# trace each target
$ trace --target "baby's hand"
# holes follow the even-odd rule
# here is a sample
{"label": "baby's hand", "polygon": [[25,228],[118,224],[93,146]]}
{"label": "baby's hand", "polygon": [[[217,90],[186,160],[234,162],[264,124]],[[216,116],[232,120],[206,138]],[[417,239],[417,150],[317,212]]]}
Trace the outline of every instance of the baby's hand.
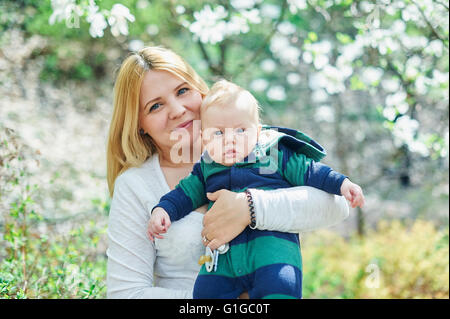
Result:
{"label": "baby's hand", "polygon": [[162,239],[164,237],[159,234],[164,233],[166,233],[171,224],[170,218],[168,214],[163,208],[157,207],[152,212],[148,225],[148,231],[147,229],[148,237],[154,242],[154,238],[158,238]]}
{"label": "baby's hand", "polygon": [[365,200],[364,197],[363,192],[360,186],[351,182],[347,177],[343,182],[341,186],[341,193],[350,203],[352,208],[354,208],[358,206],[362,208],[364,204]]}

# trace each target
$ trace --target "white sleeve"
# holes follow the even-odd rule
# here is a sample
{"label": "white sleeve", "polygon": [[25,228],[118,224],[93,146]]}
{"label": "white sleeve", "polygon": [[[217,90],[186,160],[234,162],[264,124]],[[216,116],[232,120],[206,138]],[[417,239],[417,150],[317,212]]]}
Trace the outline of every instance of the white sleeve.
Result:
{"label": "white sleeve", "polygon": [[133,190],[144,186],[134,179],[132,188],[120,175],[116,183],[110,211],[108,226],[107,273],[107,298],[138,298],[147,299],[152,298],[163,299],[167,298],[174,299],[180,298],[187,299],[192,299],[192,291],[154,287],[153,273],[156,254],[154,243],[147,238],[146,231],[147,224],[149,217],[146,207],[145,202],[141,201]]}
{"label": "white sleeve", "polygon": [[317,229],[334,225],[346,219],[349,215],[349,208],[347,202],[343,196],[333,195],[312,187],[306,186],[295,186],[297,187],[269,190],[250,189],[254,203],[256,218],[256,228],[263,230],[272,230],[276,231],[298,233]]}

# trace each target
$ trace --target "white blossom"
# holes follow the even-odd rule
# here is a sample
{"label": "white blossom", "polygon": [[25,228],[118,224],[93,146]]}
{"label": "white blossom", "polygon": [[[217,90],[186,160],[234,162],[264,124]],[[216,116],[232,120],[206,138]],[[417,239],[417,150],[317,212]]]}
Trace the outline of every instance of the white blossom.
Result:
{"label": "white blossom", "polygon": [[246,33],[249,31],[249,27],[245,18],[239,16],[233,15],[230,20],[231,21],[227,23],[227,27],[226,32],[227,30],[227,35],[236,35],[242,33]]}
{"label": "white blossom", "polygon": [[394,108],[401,114],[403,114],[407,112],[409,108],[409,106],[407,102],[406,101],[407,96],[406,92],[402,91],[399,91],[392,94],[387,95],[385,99],[385,103],[387,107]]}
{"label": "white blossom", "polygon": [[271,40],[270,49],[275,56],[280,59],[283,64],[290,64],[294,66],[298,65],[301,56],[301,52],[299,48],[294,46],[290,44],[288,38],[282,35],[275,35]]}
{"label": "white blossom", "polygon": [[176,13],[180,15],[185,13],[186,10],[184,6],[180,5],[177,5],[175,8]]}
{"label": "white blossom", "polygon": [[90,25],[89,32],[90,34],[93,38],[98,37],[103,37],[104,33],[104,30],[108,25],[104,16],[104,15],[99,12],[98,11],[99,7],[95,4],[95,2],[91,0],[89,4],[88,10],[88,14],[86,20]]}
{"label": "white blossom", "polygon": [[286,99],[286,96],[285,89],[283,86],[277,85],[275,86],[270,87],[267,93],[267,97],[272,100],[278,101],[282,101]]}
{"label": "white blossom", "polygon": [[312,63],[314,59],[313,60],[313,56],[312,53],[308,51],[304,51],[302,57],[304,62],[308,64]]}
{"label": "white blossom", "polygon": [[144,9],[148,7],[149,3],[149,1],[147,0],[138,0],[136,4],[136,7],[139,9]]}
{"label": "white blossom", "polygon": [[394,92],[398,91],[400,87],[400,83],[399,79],[395,78],[391,78],[387,79],[383,79],[381,82],[381,85],[385,91],[390,92]]}
{"label": "white blossom", "polygon": [[261,23],[261,19],[260,12],[259,10],[255,8],[256,9],[246,10],[240,11],[241,15],[250,23],[254,24],[258,24]]}
{"label": "white blossom", "polygon": [[53,25],[55,22],[59,22],[66,19],[66,18],[70,17],[70,13],[72,12],[73,8],[76,4],[75,5],[75,0],[52,0],[51,2],[52,10],[53,10],[52,14],[49,18],[49,24]]}
{"label": "white blossom", "polygon": [[298,10],[304,10],[307,8],[307,4],[306,0],[288,0],[289,9],[292,14],[296,14]]}
{"label": "white blossom", "polygon": [[328,105],[321,105],[317,110],[314,116],[317,121],[321,122],[325,122],[332,123],[334,120],[334,111],[332,107]]}
{"label": "white blossom", "polygon": [[129,51],[136,52],[143,48],[144,46],[144,42],[138,39],[134,39],[136,40],[131,40],[128,45],[128,47]]}
{"label": "white blossom", "polygon": [[112,7],[108,21],[111,27],[111,33],[116,37],[120,35],[120,34],[124,35],[128,35],[128,22],[126,21],[134,22],[135,18],[130,12],[128,8],[121,4],[114,4],[114,6]]}
{"label": "white blossom", "polygon": [[317,89],[313,91],[311,95],[311,100],[316,103],[322,103],[327,101],[328,100],[328,96],[327,92],[323,89]]}
{"label": "white blossom", "polygon": [[419,127],[419,123],[417,120],[413,119],[406,115],[404,115],[397,119],[397,120],[394,124],[393,131],[392,131],[395,145],[398,147],[404,144],[409,145],[413,143],[415,135]]}
{"label": "white blossom", "polygon": [[429,43],[424,49],[424,52],[427,54],[434,55],[437,57],[441,57],[443,52],[444,47],[442,41],[440,40],[434,40],[430,42]]}
{"label": "white blossom", "polygon": [[297,73],[291,72],[287,74],[287,81],[290,85],[294,86],[300,83],[301,79],[301,76]]}
{"label": "white blossom", "polygon": [[271,59],[266,59],[261,62],[260,66],[262,70],[268,73],[273,72],[276,68],[276,63]]}
{"label": "white blossom", "polygon": [[262,2],[262,0],[231,0],[231,5],[236,9],[240,10],[245,9],[249,9],[253,8],[256,4],[258,4]]}
{"label": "white blossom", "polygon": [[272,19],[276,19],[279,17],[280,13],[280,7],[276,5],[264,3],[261,7],[261,14],[264,18],[265,17]]}
{"label": "white blossom", "polygon": [[250,85],[251,90],[259,92],[266,90],[269,84],[268,81],[262,78],[258,78],[260,79],[256,79],[251,82]]}
{"label": "white blossom", "polygon": [[202,10],[198,12],[194,12],[195,21],[189,26],[189,30],[203,43],[209,43],[214,44],[223,41],[226,35],[227,31],[227,25],[224,20],[228,15],[226,11],[223,6],[218,6],[213,10],[209,5],[205,5]]}
{"label": "white blossom", "polygon": [[328,56],[321,54],[315,55],[313,63],[315,68],[319,70],[323,68],[323,67],[329,63],[329,59]]}
{"label": "white blossom", "polygon": [[362,72],[362,81],[366,84],[371,85],[375,83],[379,82],[384,73],[383,69],[374,67],[366,67]]}
{"label": "white blossom", "polygon": [[148,35],[153,36],[159,33],[159,29],[157,25],[153,24],[151,24],[147,26],[146,29],[147,34],[150,34]]}
{"label": "white blossom", "polygon": [[326,65],[321,71],[311,75],[309,81],[309,85],[312,90],[323,88],[330,94],[335,94],[343,92],[345,88],[344,82],[346,77],[339,69],[335,67],[330,65]]}
{"label": "white blossom", "polygon": [[295,33],[296,31],[296,26],[288,21],[284,21],[280,23],[277,28],[278,32],[279,32],[284,35],[290,35]]}
{"label": "white blossom", "polygon": [[395,118],[397,114],[396,109],[394,107],[390,106],[386,106],[383,110],[383,116],[388,120],[392,122]]}

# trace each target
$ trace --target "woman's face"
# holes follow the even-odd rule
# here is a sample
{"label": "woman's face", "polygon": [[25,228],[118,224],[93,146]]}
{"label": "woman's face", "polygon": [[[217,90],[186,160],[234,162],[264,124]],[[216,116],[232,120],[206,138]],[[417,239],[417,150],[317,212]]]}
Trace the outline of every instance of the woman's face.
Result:
{"label": "woman's face", "polygon": [[200,136],[200,108],[202,101],[202,95],[185,81],[169,72],[158,70],[148,70],[144,76],[140,91],[140,101],[139,124],[141,129],[150,136],[165,156],[169,155],[174,146],[189,150],[194,141]]}

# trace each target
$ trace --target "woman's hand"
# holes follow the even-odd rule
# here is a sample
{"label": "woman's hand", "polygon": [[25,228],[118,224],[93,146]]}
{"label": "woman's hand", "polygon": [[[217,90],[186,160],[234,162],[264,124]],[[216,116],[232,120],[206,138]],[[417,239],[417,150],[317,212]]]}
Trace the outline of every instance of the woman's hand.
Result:
{"label": "woman's hand", "polygon": [[244,192],[240,193],[236,193],[225,189],[222,189],[212,193],[207,194],[208,199],[215,202],[209,211],[204,215],[203,224],[202,237],[206,237],[206,242],[203,243],[213,250],[230,241],[242,232],[251,222],[249,208],[247,198]]}

